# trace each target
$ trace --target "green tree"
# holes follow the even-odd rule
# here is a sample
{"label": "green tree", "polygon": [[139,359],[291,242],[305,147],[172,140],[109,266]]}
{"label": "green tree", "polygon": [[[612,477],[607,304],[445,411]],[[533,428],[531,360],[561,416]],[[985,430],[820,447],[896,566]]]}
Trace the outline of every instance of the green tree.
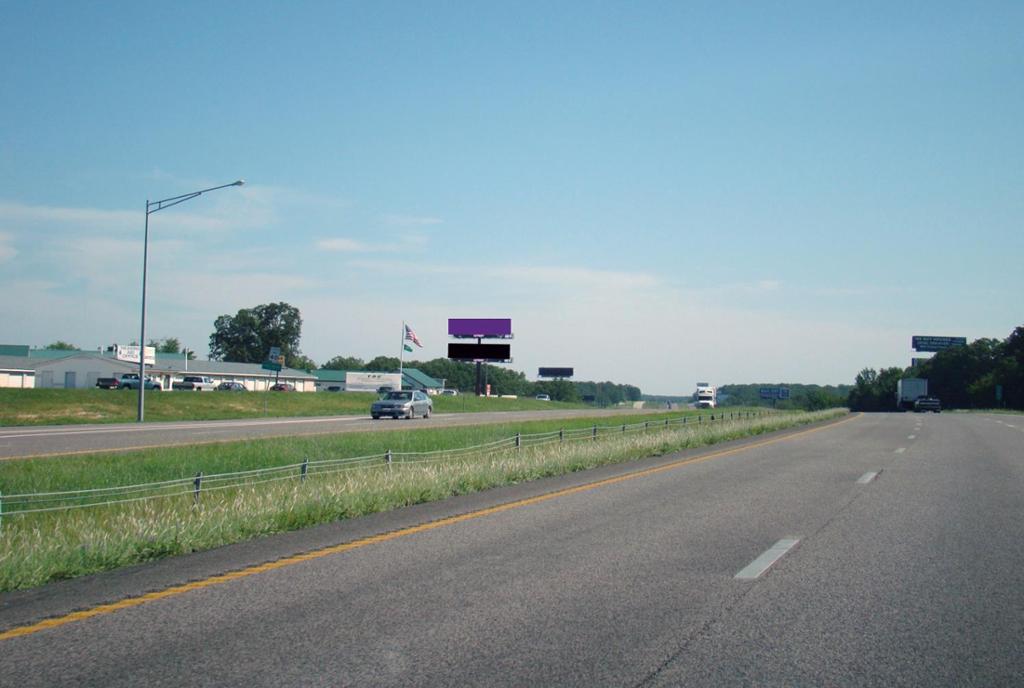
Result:
{"label": "green tree", "polygon": [[895,394],[898,380],[905,376],[905,370],[897,367],[891,367],[878,372],[873,369],[867,368],[857,375],[854,388],[850,392],[848,400],[850,409],[857,411],[890,411],[896,409]]}
{"label": "green tree", "polygon": [[315,370],[317,367],[315,362],[311,359],[304,355],[298,355],[293,357],[290,367],[301,370],[310,371]]}
{"label": "green tree", "polygon": [[298,309],[284,302],[259,305],[250,309],[241,309],[235,316],[221,315],[214,321],[214,331],[211,335],[209,343],[211,360],[256,363],[264,361],[271,347],[279,347],[288,367],[294,367],[295,363],[309,361],[301,356],[300,343],[302,320]]}
{"label": "green tree", "polygon": [[[364,370],[376,372],[397,372],[399,368],[400,362],[398,357],[378,356],[367,362]],[[415,367],[410,364],[410,367]]]}
{"label": "green tree", "polygon": [[[169,337],[159,340],[155,340],[151,339],[146,346],[154,347],[157,353],[168,354],[180,354],[184,355],[187,352],[182,347],[179,339],[175,337]],[[188,359],[192,361],[195,357],[195,351],[191,350],[187,350]]]}
{"label": "green tree", "polygon": [[355,357],[341,356],[340,355],[332,358],[321,366],[322,369],[350,371],[354,371],[363,370],[366,364],[362,359]]}
{"label": "green tree", "polygon": [[72,344],[63,341],[63,340],[59,340],[44,347],[49,350],[75,351],[78,350],[78,347]]}

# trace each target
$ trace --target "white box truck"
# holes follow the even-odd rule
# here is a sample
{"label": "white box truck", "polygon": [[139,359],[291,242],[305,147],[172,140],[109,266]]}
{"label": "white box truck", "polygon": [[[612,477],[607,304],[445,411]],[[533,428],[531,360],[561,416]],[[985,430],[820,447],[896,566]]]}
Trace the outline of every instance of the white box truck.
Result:
{"label": "white box truck", "polygon": [[717,395],[716,388],[708,383],[704,382],[698,382],[696,394],[696,408],[715,408],[717,404]]}
{"label": "white box truck", "polygon": [[919,398],[928,396],[928,383],[927,379],[917,378],[905,378],[897,381],[896,398],[897,408],[901,410],[910,410],[914,409],[914,402]]}

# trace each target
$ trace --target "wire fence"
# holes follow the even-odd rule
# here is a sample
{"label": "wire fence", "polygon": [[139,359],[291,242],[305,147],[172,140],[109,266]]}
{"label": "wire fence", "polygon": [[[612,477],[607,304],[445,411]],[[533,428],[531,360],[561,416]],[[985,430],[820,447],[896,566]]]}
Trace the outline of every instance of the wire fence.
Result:
{"label": "wire fence", "polygon": [[419,464],[449,461],[566,442],[595,441],[628,434],[695,426],[726,420],[749,419],[764,416],[764,412],[745,411],[680,417],[628,424],[598,425],[537,433],[517,433],[513,436],[471,446],[416,452],[394,452],[390,449],[373,455],[313,460],[306,459],[300,463],[207,475],[200,471],[195,476],[148,483],[74,490],[0,495],[0,519],[34,514],[127,504],[159,499],[176,498],[191,499],[193,504],[199,504],[202,494],[244,487],[253,487],[284,481],[299,481],[370,468],[390,468]]}

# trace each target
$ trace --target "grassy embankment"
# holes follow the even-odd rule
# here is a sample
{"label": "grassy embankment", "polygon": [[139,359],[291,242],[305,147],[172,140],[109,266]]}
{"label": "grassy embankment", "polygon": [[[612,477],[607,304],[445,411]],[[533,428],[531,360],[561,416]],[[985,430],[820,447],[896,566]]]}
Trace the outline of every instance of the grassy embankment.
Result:
{"label": "grassy embankment", "polygon": [[[368,415],[370,405],[378,396],[372,393],[192,392],[160,392],[150,391],[145,394],[146,420],[154,421],[214,420],[271,417],[296,417],[346,415]],[[0,389],[0,426],[133,422],[137,417],[137,391],[91,389],[75,390],[53,389]],[[435,413],[532,410],[560,408],[585,408],[581,405],[539,401],[532,399],[479,398],[473,395],[460,395],[455,397],[441,396],[433,397]]]}
{"label": "grassy embankment", "polygon": [[[749,419],[721,420],[665,429],[659,424],[636,434],[609,432],[596,441],[580,441],[457,457],[441,457],[429,463],[368,467],[311,477],[302,484],[296,479],[267,484],[240,486],[203,495],[197,508],[187,495],[104,507],[19,516],[6,514],[0,534],[0,591],[37,586],[52,581],[218,546],[259,536],[444,498],[498,486],[671,452],[821,420],[846,412],[840,411],[811,413],[777,413]],[[0,489],[6,494],[120,485],[191,476],[200,469],[209,474],[333,457],[417,451],[465,447],[513,435],[592,426],[594,421],[579,420],[425,430],[408,433],[362,433],[159,449],[120,454],[20,460],[0,463]],[[666,418],[662,415],[629,418],[630,423]]]}

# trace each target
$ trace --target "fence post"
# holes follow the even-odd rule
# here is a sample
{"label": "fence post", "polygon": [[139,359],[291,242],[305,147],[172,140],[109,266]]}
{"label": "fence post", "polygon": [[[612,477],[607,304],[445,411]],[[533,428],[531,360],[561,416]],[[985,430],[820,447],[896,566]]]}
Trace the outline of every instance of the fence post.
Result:
{"label": "fence post", "polygon": [[702,423],[702,415],[698,415],[698,422],[699,424]]}
{"label": "fence post", "polygon": [[682,423],[683,425],[687,424],[687,417],[685,416],[684,415],[682,419]]}
{"label": "fence post", "polygon": [[645,430],[646,431],[649,427],[649,422],[645,422],[644,426]]}
{"label": "fence post", "polygon": [[667,428],[669,425],[669,420],[667,417],[665,420],[665,427]]}
{"label": "fence post", "polygon": [[0,532],[2,532],[3,507],[2,495],[2,491],[0,491]]}
{"label": "fence post", "polygon": [[392,451],[390,448],[386,451],[385,458],[386,464],[390,467],[392,463]]}
{"label": "fence post", "polygon": [[624,423],[622,426],[622,430],[621,430],[623,434],[626,432],[626,426]]}
{"label": "fence post", "polygon": [[196,474],[194,481],[194,506],[197,506],[199,503],[203,473],[201,471]]}
{"label": "fence post", "polygon": [[597,435],[598,431],[596,424],[593,426],[592,433],[593,438],[596,442],[597,439]]}
{"label": "fence post", "polygon": [[301,466],[301,471],[300,482],[304,482],[306,478],[308,467],[309,461],[307,456],[303,462]]}
{"label": "fence post", "polygon": [[564,441],[564,429],[560,429],[559,432],[559,439],[560,443]]}
{"label": "fence post", "polygon": [[521,447],[521,433],[517,432],[515,436],[515,448],[519,451]]}

